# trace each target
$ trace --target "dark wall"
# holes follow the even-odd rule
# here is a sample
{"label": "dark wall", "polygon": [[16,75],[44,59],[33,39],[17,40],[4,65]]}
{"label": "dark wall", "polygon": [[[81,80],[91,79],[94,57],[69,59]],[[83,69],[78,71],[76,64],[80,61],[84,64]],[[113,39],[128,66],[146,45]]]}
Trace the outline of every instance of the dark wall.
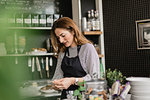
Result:
{"label": "dark wall", "polygon": [[60,6],[59,10],[60,8],[60,12],[64,17],[68,17],[72,18],[72,0],[59,0],[60,2]]}
{"label": "dark wall", "polygon": [[92,9],[95,10],[96,10],[95,4],[95,0],[81,0],[81,7],[82,13],[81,11],[82,17],[87,17],[88,19],[88,11]]}
{"label": "dark wall", "polygon": [[137,50],[136,35],[136,31],[135,22],[136,20],[149,19],[150,17],[150,0],[103,0],[103,10],[104,30],[104,35],[105,51],[106,69],[109,68],[115,69],[116,68],[120,70],[124,75],[129,76],[149,76],[150,74],[150,50]]}

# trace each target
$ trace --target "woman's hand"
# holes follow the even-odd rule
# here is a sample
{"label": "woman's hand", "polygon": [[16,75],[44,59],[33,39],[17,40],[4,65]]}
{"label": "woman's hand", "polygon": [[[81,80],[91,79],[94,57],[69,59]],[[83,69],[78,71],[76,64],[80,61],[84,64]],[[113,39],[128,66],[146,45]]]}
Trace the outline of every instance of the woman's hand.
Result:
{"label": "woman's hand", "polygon": [[60,90],[64,89],[68,89],[70,85],[74,84],[75,82],[75,78],[61,78],[63,79],[55,80],[53,81],[54,85],[54,89],[59,89]]}

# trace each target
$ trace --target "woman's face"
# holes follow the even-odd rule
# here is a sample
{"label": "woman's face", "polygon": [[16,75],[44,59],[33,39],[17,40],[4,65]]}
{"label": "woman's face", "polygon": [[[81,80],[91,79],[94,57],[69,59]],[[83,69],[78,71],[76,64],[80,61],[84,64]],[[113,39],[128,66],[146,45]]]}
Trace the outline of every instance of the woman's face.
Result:
{"label": "woman's face", "polygon": [[57,37],[61,44],[62,42],[65,46],[66,47],[70,47],[68,46],[72,47],[75,47],[76,45],[76,43],[75,43],[73,34],[69,31],[65,29],[61,28],[56,28],[55,31],[55,33]]}

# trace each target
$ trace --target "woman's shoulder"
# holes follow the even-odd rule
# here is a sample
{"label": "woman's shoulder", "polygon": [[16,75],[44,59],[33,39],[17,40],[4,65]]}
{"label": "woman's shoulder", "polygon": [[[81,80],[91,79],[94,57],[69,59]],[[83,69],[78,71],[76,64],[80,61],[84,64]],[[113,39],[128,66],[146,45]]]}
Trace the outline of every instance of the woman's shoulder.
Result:
{"label": "woman's shoulder", "polygon": [[61,59],[63,58],[64,54],[64,52],[59,52],[58,54],[58,58]]}
{"label": "woman's shoulder", "polygon": [[89,43],[85,43],[87,44],[84,44],[80,47],[87,49],[94,48],[93,44]]}
{"label": "woman's shoulder", "polygon": [[93,45],[94,44],[89,43],[85,43],[87,44],[83,44],[81,47],[81,50],[79,50],[83,53],[91,51],[94,51],[95,49]]}
{"label": "woman's shoulder", "polygon": [[88,55],[92,55],[96,57],[97,55],[96,49],[95,48],[93,44],[87,43],[81,46],[81,48],[80,52],[79,52],[81,57],[88,56]]}

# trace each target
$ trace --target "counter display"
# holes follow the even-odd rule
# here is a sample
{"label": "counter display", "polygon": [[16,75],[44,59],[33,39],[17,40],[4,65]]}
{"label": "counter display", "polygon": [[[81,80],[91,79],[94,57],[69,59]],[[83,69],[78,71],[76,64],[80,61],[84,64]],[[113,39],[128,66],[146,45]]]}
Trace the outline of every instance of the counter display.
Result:
{"label": "counter display", "polygon": [[[51,80],[45,79],[41,80],[36,80],[28,81],[21,83],[20,89],[20,93],[22,97],[23,100],[25,100],[29,98],[32,100],[32,99],[35,100],[47,100],[47,98],[51,100],[55,100],[59,98],[60,98],[61,93],[62,92],[51,89],[51,84],[52,86]],[[131,94],[128,94],[125,99],[126,100],[131,100]],[[108,93],[107,96],[107,100],[111,100],[111,97]],[[89,99],[92,100],[96,100],[94,99]]]}

